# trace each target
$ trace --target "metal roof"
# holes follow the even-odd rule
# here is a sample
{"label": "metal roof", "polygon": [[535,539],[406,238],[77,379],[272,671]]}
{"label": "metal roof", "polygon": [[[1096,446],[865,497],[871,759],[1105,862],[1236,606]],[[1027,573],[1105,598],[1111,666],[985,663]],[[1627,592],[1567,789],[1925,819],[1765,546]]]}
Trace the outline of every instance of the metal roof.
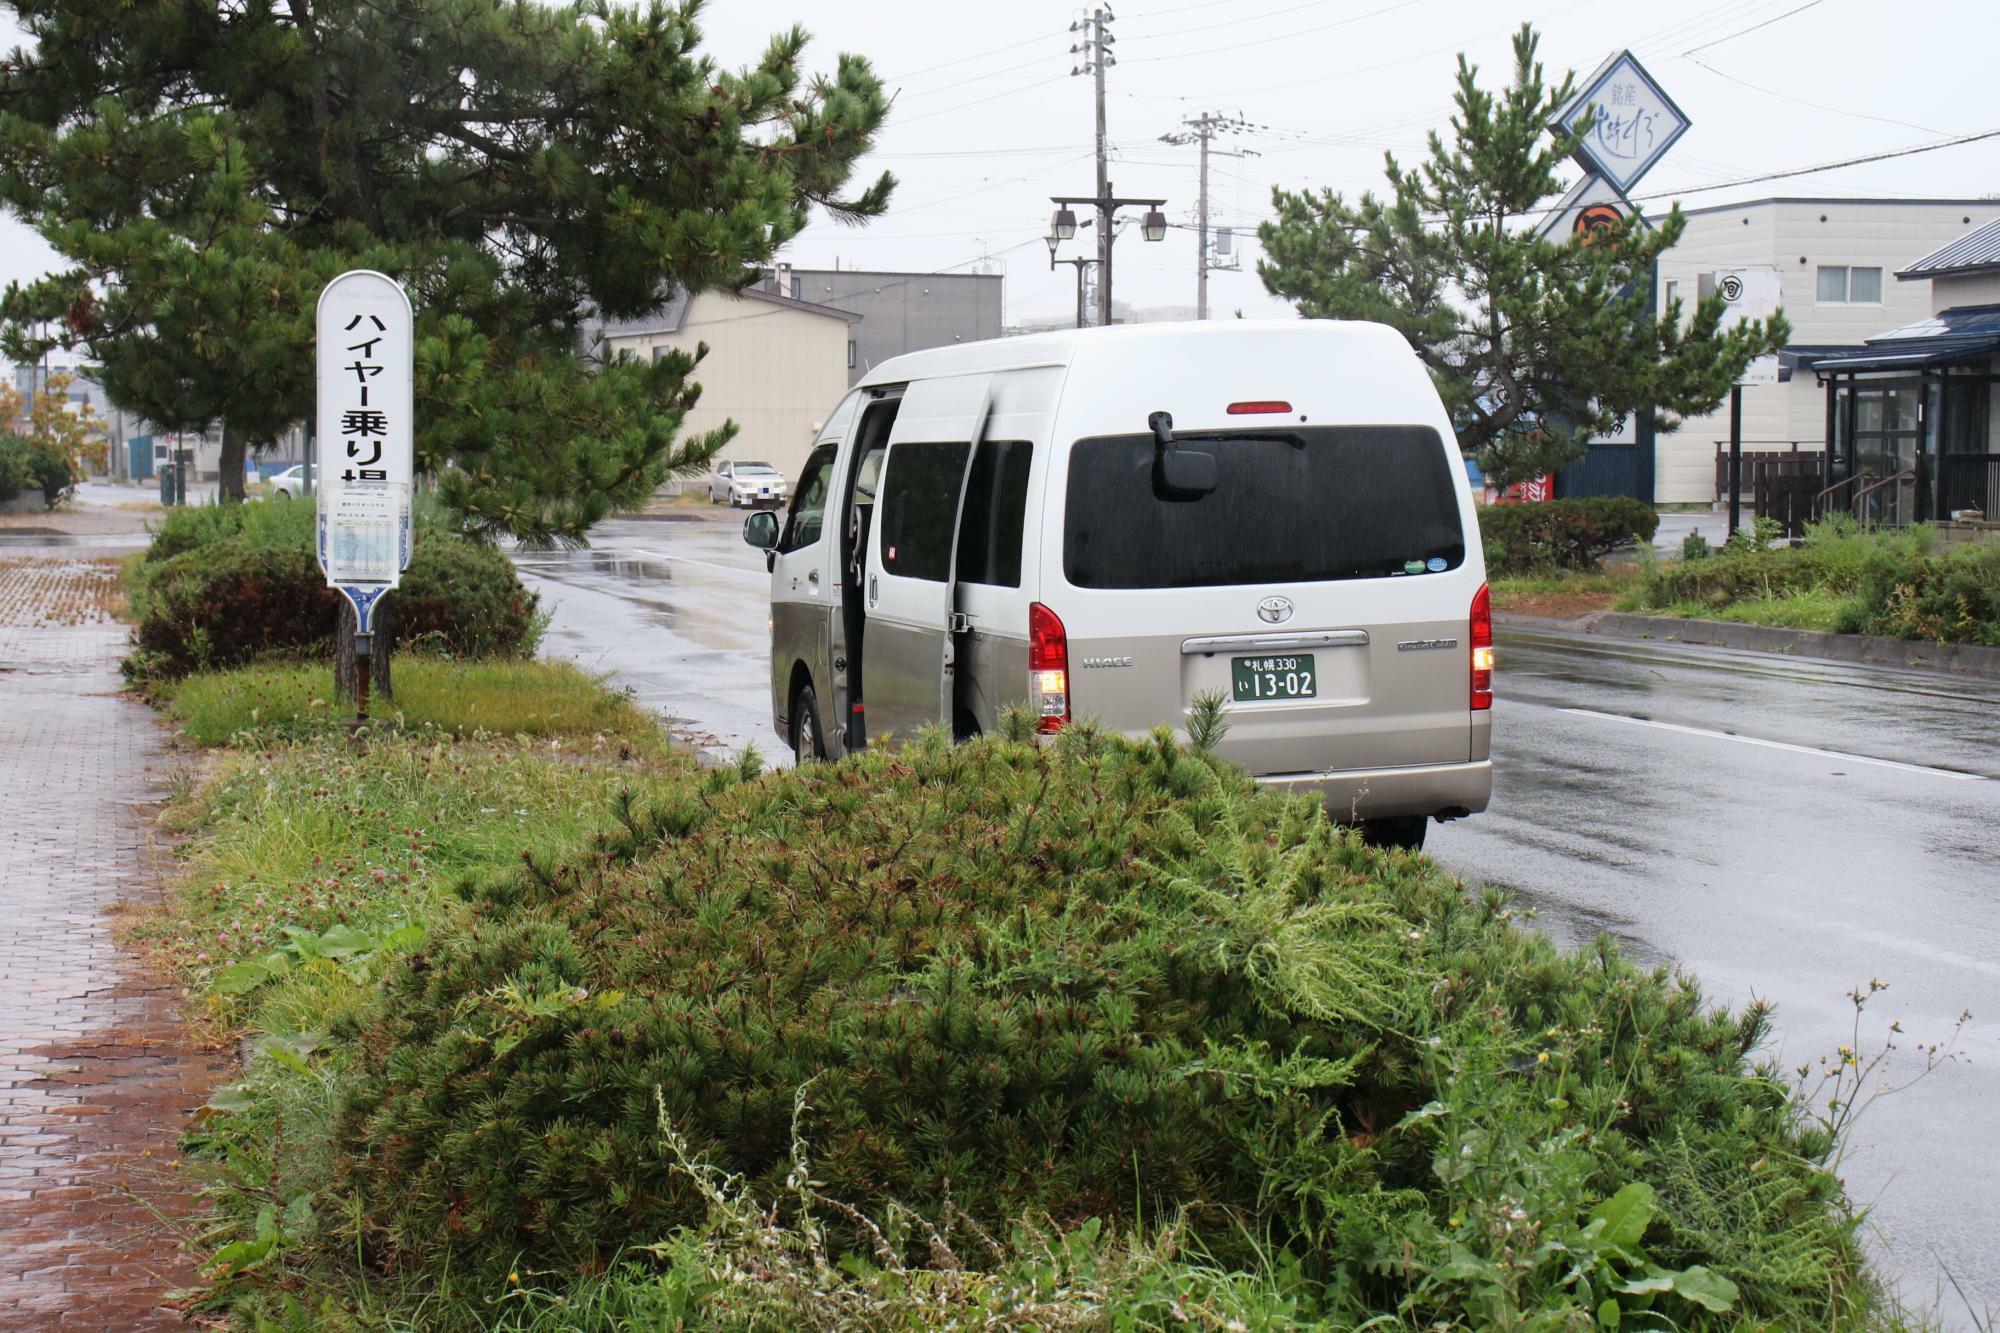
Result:
{"label": "metal roof", "polygon": [[1912,265],[1897,272],[1899,278],[1918,278],[1950,273],[1955,274],[2000,268],[2000,219],[1996,219],[1918,260]]}
{"label": "metal roof", "polygon": [[1863,348],[1840,349],[1833,355],[1802,360],[1818,373],[1901,370],[1987,359],[2000,352],[2000,305],[1952,308],[1869,339]]}

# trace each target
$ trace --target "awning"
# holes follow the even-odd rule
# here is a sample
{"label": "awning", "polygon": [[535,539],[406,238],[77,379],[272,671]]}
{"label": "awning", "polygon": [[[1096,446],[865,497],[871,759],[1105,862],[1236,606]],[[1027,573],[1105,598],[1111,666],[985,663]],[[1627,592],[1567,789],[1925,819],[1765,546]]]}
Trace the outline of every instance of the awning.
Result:
{"label": "awning", "polygon": [[1974,340],[1952,340],[1947,344],[1920,349],[1874,350],[1853,355],[1822,358],[1812,362],[1811,367],[1817,375],[1907,371],[1991,359],[2000,348],[2000,337]]}

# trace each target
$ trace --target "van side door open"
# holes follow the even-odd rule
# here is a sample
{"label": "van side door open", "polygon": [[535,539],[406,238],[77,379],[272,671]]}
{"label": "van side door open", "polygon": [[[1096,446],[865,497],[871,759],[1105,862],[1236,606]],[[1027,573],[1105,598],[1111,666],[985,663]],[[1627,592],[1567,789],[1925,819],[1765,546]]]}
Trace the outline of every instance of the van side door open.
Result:
{"label": "van side door open", "polygon": [[869,739],[888,733],[904,739],[920,727],[951,720],[955,610],[952,579],[967,472],[990,407],[991,376],[972,375],[915,382],[905,392],[889,438],[868,545],[865,576],[864,699]]}

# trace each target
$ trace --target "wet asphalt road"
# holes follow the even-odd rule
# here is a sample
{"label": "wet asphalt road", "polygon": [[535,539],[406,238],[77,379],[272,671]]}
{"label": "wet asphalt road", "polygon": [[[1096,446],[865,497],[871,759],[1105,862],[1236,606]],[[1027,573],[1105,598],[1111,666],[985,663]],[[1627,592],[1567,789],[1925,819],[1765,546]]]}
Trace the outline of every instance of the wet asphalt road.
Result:
{"label": "wet asphalt road", "polygon": [[[1903,1027],[1886,1075],[1903,1083],[1922,1067],[1917,1045],[1950,1038],[1961,1011],[1972,1010],[1952,1060],[1918,1085],[1876,1103],[1861,1121],[1844,1171],[1855,1199],[1872,1205],[1871,1236],[1908,1300],[1954,1324],[1970,1322],[1947,1272],[1985,1315],[2000,1299],[2000,682],[1550,633],[1502,633],[1492,808],[1483,816],[1431,829],[1430,852],[1467,883],[1500,885],[1537,912],[1536,924],[1566,946],[1609,932],[1637,957],[1691,970],[1715,1002],[1735,1008],[1758,996],[1778,1005],[1774,1057],[1786,1071],[1855,1040],[1851,990],[1875,977],[1889,983],[1864,1014],[1858,1047],[1865,1056]],[[524,576],[554,613],[544,651],[608,673],[691,742],[723,754],[753,742],[770,759],[789,759],[770,728],[763,562],[723,514],[697,510],[601,525],[590,551],[518,555]]]}

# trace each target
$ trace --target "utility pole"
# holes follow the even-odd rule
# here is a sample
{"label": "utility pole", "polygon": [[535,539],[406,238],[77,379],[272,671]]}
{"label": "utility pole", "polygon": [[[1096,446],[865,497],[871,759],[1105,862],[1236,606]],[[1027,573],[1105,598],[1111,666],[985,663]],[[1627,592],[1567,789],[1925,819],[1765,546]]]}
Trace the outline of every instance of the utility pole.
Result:
{"label": "utility pole", "polygon": [[1051,222],[1050,243],[1052,266],[1056,261],[1053,256],[1058,242],[1073,238],[1079,227],[1071,205],[1087,205],[1097,210],[1097,256],[1094,269],[1099,325],[1110,326],[1113,312],[1112,261],[1116,213],[1120,207],[1147,207],[1141,230],[1147,242],[1163,241],[1167,228],[1162,199],[1116,197],[1108,176],[1108,137],[1106,119],[1106,69],[1117,61],[1109,50],[1115,41],[1108,28],[1115,17],[1108,3],[1094,9],[1089,17],[1072,22],[1071,31],[1083,33],[1082,39],[1071,47],[1071,53],[1084,56],[1083,62],[1072,67],[1072,76],[1089,73],[1094,80],[1096,181],[1096,194],[1088,198],[1069,196],[1051,197],[1059,207]]}
{"label": "utility pole", "polygon": [[1096,194],[1099,201],[1098,270],[1099,325],[1108,326],[1112,323],[1110,274],[1113,237],[1110,213],[1101,202],[1110,196],[1106,99],[1106,71],[1111,59],[1108,49],[1112,42],[1107,30],[1110,14],[1108,8],[1101,7],[1093,11],[1090,31],[1091,67],[1094,83]]}
{"label": "utility pole", "polygon": [[[1249,123],[1237,117],[1222,116],[1214,112],[1204,112],[1198,117],[1182,122],[1189,130],[1159,136],[1163,142],[1182,145],[1193,141],[1199,148],[1199,176],[1196,221],[1198,237],[1197,266],[1197,320],[1206,320],[1208,316],[1208,276],[1211,271],[1228,266],[1213,262],[1210,242],[1209,177],[1212,138],[1219,133],[1238,131],[1249,127]],[[1216,150],[1217,155],[1241,157],[1255,155],[1246,150],[1230,153]]]}

